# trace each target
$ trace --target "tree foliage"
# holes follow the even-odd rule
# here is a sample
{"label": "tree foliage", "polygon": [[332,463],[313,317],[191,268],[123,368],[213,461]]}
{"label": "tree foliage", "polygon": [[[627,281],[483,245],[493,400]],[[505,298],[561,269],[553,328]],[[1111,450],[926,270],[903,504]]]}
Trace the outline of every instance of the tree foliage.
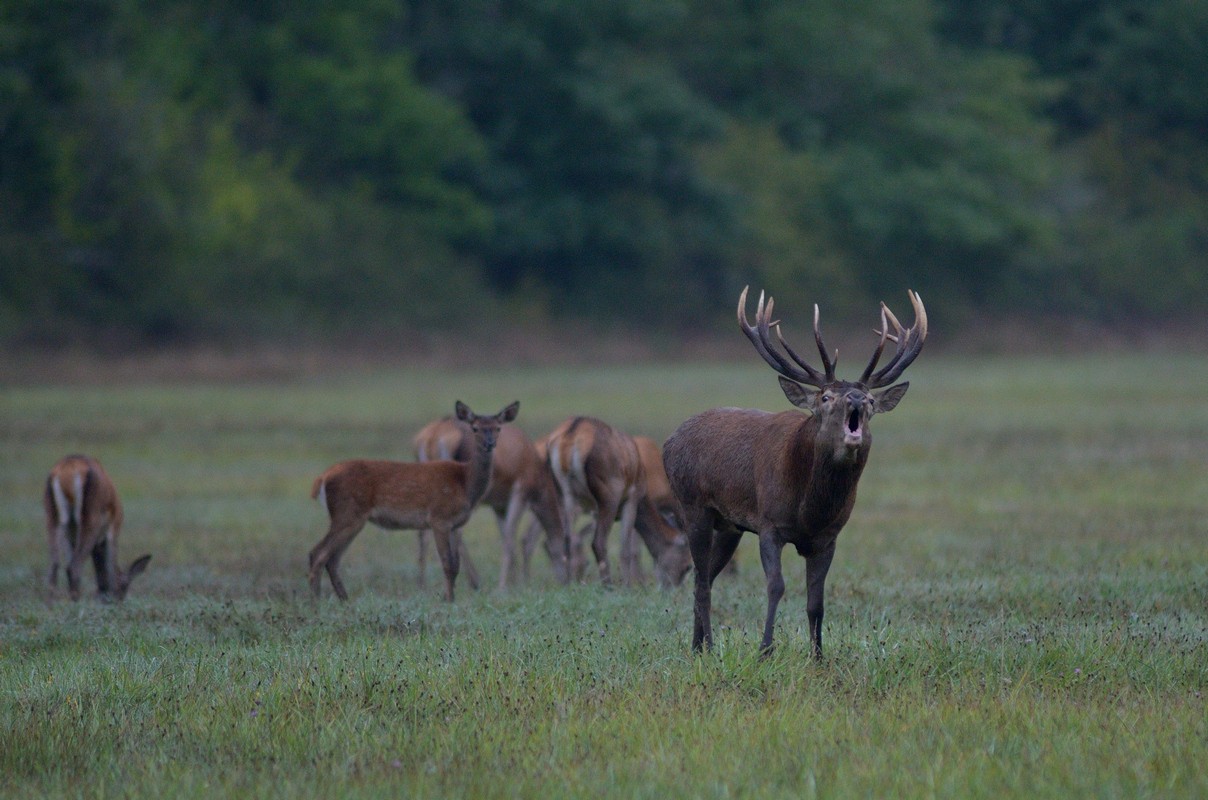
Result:
{"label": "tree foliage", "polygon": [[915,287],[952,315],[980,310],[1157,316],[1202,312],[1208,295],[1208,82],[1208,7],[1192,0],[768,0],[438,0],[239,3],[232,0],[6,0],[0,4],[0,336],[57,339],[101,332],[124,338],[320,332],[376,324],[506,323],[508,309],[684,328],[721,312],[744,282],[764,284],[796,305],[822,298],[839,313],[866,313],[872,301]]}

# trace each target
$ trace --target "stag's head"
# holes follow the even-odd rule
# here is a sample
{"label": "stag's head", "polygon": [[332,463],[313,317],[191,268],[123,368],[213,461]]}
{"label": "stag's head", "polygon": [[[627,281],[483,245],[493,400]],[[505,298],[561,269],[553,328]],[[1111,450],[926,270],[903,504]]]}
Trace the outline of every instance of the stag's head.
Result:
{"label": "stag's head", "polygon": [[[927,316],[921,298],[912,291],[908,293],[915,315],[915,323],[906,330],[885,304],[881,303],[881,326],[878,332],[879,342],[862,375],[855,382],[836,379],[837,351],[832,358],[824,344],[819,328],[819,308],[814,307],[814,333],[823,368],[818,370],[797,354],[784,339],[778,321],[772,321],[774,300],[761,292],[753,326],[746,317],[747,291],[745,287],[739,299],[738,318],[740,326],[759,354],[780,376],[780,384],[790,402],[812,413],[819,421],[818,444],[830,446],[834,459],[842,461],[855,460],[860,451],[867,450],[871,442],[867,427],[873,414],[891,411],[906,393],[909,382],[893,383],[920,352],[927,334]],[[896,353],[882,368],[877,368],[886,343],[891,340],[896,343]],[[776,343],[771,342],[772,327],[776,330]]]}

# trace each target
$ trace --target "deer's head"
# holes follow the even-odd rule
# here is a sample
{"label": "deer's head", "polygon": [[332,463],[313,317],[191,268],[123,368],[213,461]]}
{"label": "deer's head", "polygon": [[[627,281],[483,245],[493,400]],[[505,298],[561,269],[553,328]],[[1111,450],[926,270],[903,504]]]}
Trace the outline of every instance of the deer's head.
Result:
{"label": "deer's head", "polygon": [[112,591],[112,599],[119,601],[124,599],[133,580],[145,570],[152,557],[149,553],[136,559],[126,568],[117,567],[116,585]]}
{"label": "deer's head", "polygon": [[[738,316],[740,327],[762,357],[780,376],[780,384],[790,402],[814,415],[819,423],[818,444],[829,448],[835,461],[851,461],[870,446],[868,426],[873,414],[891,411],[906,393],[909,383],[892,384],[921,351],[927,332],[927,316],[921,298],[912,291],[908,293],[915,313],[915,324],[905,330],[885,304],[881,303],[880,341],[858,381],[839,380],[836,376],[837,352],[833,358],[824,344],[819,328],[819,308],[814,308],[814,335],[824,369],[819,370],[810,365],[789,346],[782,335],[778,321],[771,321],[774,300],[761,292],[753,327],[746,318],[747,287],[739,299]],[[884,367],[876,369],[888,340],[896,342],[896,352]],[[769,339],[772,326],[776,329],[778,346]]]}
{"label": "deer's head", "polygon": [[489,451],[494,449],[498,438],[499,431],[503,424],[513,421],[517,416],[519,405],[518,401],[513,402],[495,415],[481,416],[476,414],[460,400],[455,402],[455,415],[458,420],[467,424],[475,438]]}

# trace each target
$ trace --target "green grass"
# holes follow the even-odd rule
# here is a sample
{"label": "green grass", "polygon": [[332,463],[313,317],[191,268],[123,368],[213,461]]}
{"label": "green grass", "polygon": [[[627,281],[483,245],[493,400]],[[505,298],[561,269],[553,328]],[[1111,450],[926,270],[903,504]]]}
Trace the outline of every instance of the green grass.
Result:
{"label": "green grass", "polygon": [[[0,392],[0,790],[5,796],[758,797],[1204,797],[1208,787],[1208,372],[1201,357],[1116,354],[1077,359],[923,359],[911,369],[912,390],[896,412],[874,421],[875,449],[828,581],[825,663],[807,657],[803,562],[789,551],[774,657],[757,659],[765,594],[753,538],[742,543],[738,577],[720,580],[715,595],[716,653],[692,657],[690,582],[671,592],[557,586],[540,559],[532,583],[504,594],[460,585],[456,604],[441,602],[439,570],[430,564],[427,588],[416,586],[415,534],[365,529],[344,561],[351,602],[311,601],[305,586],[305,554],[324,532],[323,514],[308,496],[312,477],[337,458],[409,457],[413,431],[460,399],[488,414],[519,397],[522,428],[540,434],[571,412],[597,414],[634,433],[663,438],[688,415],[714,405],[787,406],[767,369],[749,364],[526,369],[451,373],[408,368],[256,382],[4,387]],[[101,457],[126,502],[121,560],[152,551],[152,564],[123,605],[46,600],[41,581],[46,559],[39,493],[49,464],[71,450]],[[493,586],[499,557],[494,520],[480,511],[466,532],[486,586]]]}

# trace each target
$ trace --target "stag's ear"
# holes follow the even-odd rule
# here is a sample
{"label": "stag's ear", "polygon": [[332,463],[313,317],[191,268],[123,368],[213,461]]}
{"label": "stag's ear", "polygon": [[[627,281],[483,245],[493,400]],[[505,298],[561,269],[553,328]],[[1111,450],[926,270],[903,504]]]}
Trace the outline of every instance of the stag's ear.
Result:
{"label": "stag's ear", "polygon": [[890,387],[883,391],[874,393],[873,396],[875,400],[874,413],[885,413],[893,410],[905,394],[909,386],[909,382],[904,382]]}
{"label": "stag's ear", "polygon": [[473,415],[471,411],[462,401],[459,400],[455,402],[455,414],[457,419],[464,422],[468,422]]}
{"label": "stag's ear", "polygon": [[127,575],[130,580],[144,572],[151,558],[151,554],[146,554],[133,561],[127,570]]}
{"label": "stag's ear", "polygon": [[814,413],[816,412],[816,403],[817,393],[804,386],[782,376],[779,380],[781,387],[789,401],[794,405]]}
{"label": "stag's ear", "polygon": [[504,423],[512,422],[517,416],[519,408],[519,401],[515,401],[502,411],[501,411],[498,416],[501,422]]}

